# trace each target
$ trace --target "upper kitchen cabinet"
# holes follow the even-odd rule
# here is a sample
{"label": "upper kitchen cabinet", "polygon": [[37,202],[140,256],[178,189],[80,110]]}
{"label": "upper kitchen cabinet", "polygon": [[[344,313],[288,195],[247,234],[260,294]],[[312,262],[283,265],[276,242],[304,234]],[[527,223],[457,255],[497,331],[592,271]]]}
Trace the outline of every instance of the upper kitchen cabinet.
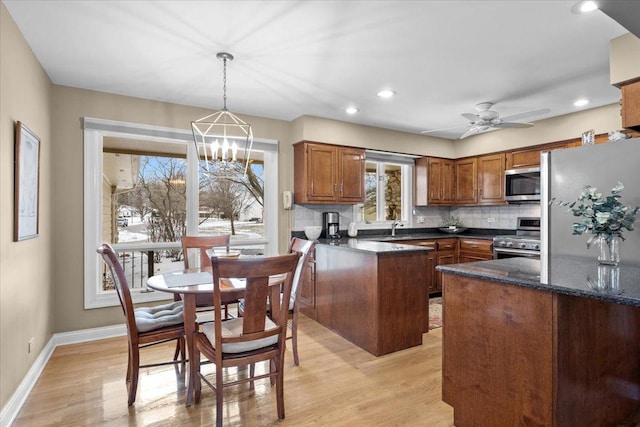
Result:
{"label": "upper kitchen cabinet", "polygon": [[455,183],[454,188],[455,204],[477,204],[478,200],[478,164],[476,156],[469,158],[464,158],[455,161]]}
{"label": "upper kitchen cabinet", "polygon": [[637,82],[625,85],[621,87],[621,95],[622,97],[621,104],[622,126],[625,128],[640,131],[640,81],[635,81]]}
{"label": "upper kitchen cabinet", "polygon": [[355,148],[303,141],[294,145],[294,182],[295,202],[299,204],[313,203],[340,204],[355,204],[364,202],[365,149]]}
{"label": "upper kitchen cabinet", "polygon": [[501,154],[487,155],[478,157],[477,161],[478,167],[478,204],[496,205],[497,204],[505,204],[504,193],[505,154]]}
{"label": "upper kitchen cabinet", "polygon": [[415,186],[416,200],[415,205],[422,205],[429,204],[438,205],[452,205],[454,202],[454,187],[455,172],[454,161],[449,159],[435,158],[421,158],[416,160],[416,179]]}

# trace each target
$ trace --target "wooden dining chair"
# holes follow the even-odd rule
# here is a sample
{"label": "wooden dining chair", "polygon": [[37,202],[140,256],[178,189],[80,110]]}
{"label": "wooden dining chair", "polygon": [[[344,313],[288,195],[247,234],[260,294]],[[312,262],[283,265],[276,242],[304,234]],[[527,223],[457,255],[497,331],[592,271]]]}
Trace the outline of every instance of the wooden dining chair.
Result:
{"label": "wooden dining chair", "polygon": [[[213,290],[214,309],[221,310],[222,301],[220,282],[222,278],[245,278],[245,305],[244,316],[223,321],[219,320],[202,325],[195,337],[196,350],[191,359],[195,365],[196,371],[200,372],[200,354],[204,355],[208,360],[215,364],[215,385],[201,374],[196,377],[194,385],[196,404],[200,401],[202,380],[216,392],[216,426],[222,426],[223,412],[223,388],[245,382],[251,382],[268,377],[276,387],[277,413],[279,419],[285,419],[283,382],[285,346],[287,330],[288,307],[280,302],[281,287],[285,302],[290,298],[293,279],[300,254],[293,253],[281,256],[240,259],[212,258]],[[254,364],[262,361],[269,361],[269,372],[261,375],[242,378],[227,383],[223,382],[223,368],[240,367]],[[283,285],[269,285],[270,276],[286,274]],[[271,304],[271,317],[267,316],[267,305],[269,299]]]}
{"label": "wooden dining chair", "polygon": [[[297,342],[297,338],[299,311],[299,287],[304,275],[304,269],[307,268],[307,264],[309,257],[314,251],[317,241],[313,241],[302,239],[297,237],[293,237],[289,246],[288,253],[298,252],[300,256],[295,272],[292,286],[292,290],[288,308],[288,317],[291,322],[288,326],[291,331],[291,335],[286,338],[292,340],[292,347],[295,365],[299,366],[299,358]],[[238,311],[239,315],[243,315],[244,307],[244,300],[238,301]]]}
{"label": "wooden dining chair", "polygon": [[[199,267],[211,266],[211,260],[206,251],[215,247],[224,247],[228,252],[230,245],[230,235],[205,236],[183,236],[181,240],[185,268],[193,268],[198,266],[193,256],[189,256],[190,250],[198,249],[199,257]],[[213,304],[212,295],[200,294],[196,296],[196,307],[200,314],[198,317],[199,322],[213,321]],[[228,304],[224,304],[225,319],[229,317]],[[201,313],[208,311],[211,316],[205,316]],[[180,295],[176,294],[175,299],[180,300]]]}
{"label": "wooden dining chair", "polygon": [[[126,276],[114,250],[109,244],[103,244],[97,250],[108,267],[109,272],[114,284],[125,316],[128,340],[128,362],[126,378],[126,383],[128,391],[128,406],[133,405],[136,398],[139,369],[178,363],[183,365],[188,361],[185,356],[185,337],[182,301],[151,307],[142,307],[134,308],[130,290]],[[173,340],[177,340],[176,350],[172,361],[140,365],[140,349]]]}

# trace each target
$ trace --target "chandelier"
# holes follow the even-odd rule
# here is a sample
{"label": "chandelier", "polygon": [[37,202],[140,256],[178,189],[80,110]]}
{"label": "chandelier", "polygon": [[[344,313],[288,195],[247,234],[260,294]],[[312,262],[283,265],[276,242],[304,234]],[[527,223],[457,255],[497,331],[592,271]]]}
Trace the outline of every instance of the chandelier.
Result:
{"label": "chandelier", "polygon": [[[209,165],[213,165],[220,177],[228,177],[235,176],[243,170],[243,176],[246,176],[253,142],[253,135],[251,126],[227,109],[226,78],[227,61],[231,61],[234,57],[230,53],[220,52],[215,56],[223,61],[223,108],[216,112],[191,122],[194,141],[197,153],[205,159],[206,171],[210,172]],[[240,143],[245,147],[239,147]]]}

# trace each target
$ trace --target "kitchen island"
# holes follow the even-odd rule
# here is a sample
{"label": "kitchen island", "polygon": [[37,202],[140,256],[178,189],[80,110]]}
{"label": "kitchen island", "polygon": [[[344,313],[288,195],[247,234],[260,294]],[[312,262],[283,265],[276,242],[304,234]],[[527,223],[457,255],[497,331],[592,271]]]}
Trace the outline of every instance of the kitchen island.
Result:
{"label": "kitchen island", "polygon": [[422,334],[428,326],[427,255],[430,249],[417,246],[352,239],[321,240],[315,250],[315,309],[312,316],[317,321],[375,356],[382,355],[422,344]]}
{"label": "kitchen island", "polygon": [[474,426],[596,426],[620,424],[640,408],[640,267],[622,264],[619,269],[598,266],[596,259],[554,257],[550,265],[548,281],[540,282],[540,261],[518,258],[437,267],[444,276],[443,302],[443,400],[454,408],[454,423],[457,427]]}

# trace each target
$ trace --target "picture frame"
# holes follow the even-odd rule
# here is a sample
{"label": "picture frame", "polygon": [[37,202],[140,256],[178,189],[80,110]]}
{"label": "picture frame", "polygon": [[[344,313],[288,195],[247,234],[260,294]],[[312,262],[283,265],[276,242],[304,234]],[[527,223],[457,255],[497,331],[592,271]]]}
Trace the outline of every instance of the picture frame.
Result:
{"label": "picture frame", "polygon": [[18,121],[15,126],[14,189],[14,241],[20,241],[39,237],[39,193],[40,171],[40,150],[41,142],[39,137],[25,126],[22,122]]}

